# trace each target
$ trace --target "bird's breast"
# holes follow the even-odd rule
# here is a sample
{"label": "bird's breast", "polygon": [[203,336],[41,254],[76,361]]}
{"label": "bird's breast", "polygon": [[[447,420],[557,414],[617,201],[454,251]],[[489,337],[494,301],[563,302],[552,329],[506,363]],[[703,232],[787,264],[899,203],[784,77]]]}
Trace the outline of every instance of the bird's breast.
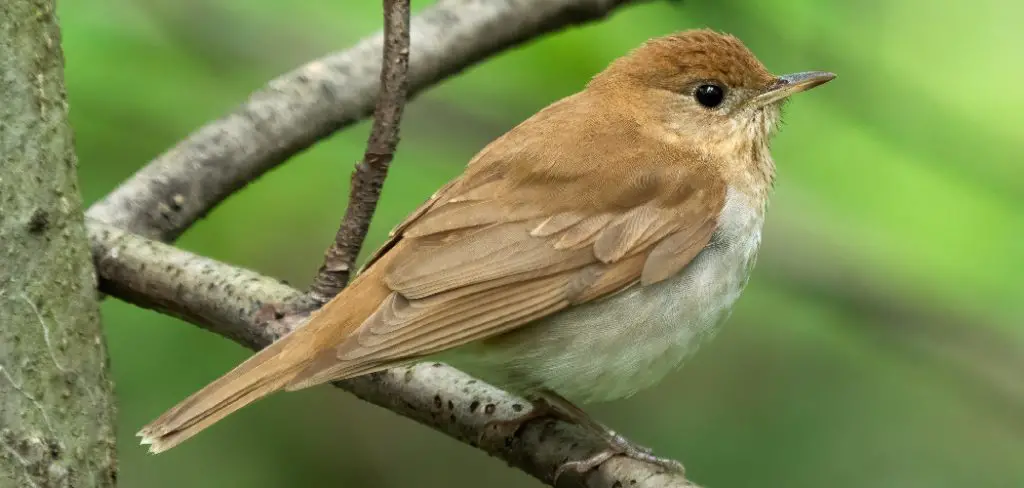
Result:
{"label": "bird's breast", "polygon": [[603,300],[570,308],[513,332],[510,338],[492,345],[467,347],[445,360],[455,366],[494,384],[525,394],[540,388],[553,390],[573,401],[581,403],[603,401],[626,397],[657,382],[695,351],[701,342],[711,337],[724,319],[746,283],[759,246],[763,219],[763,207],[737,192],[730,191],[715,234],[708,246],[676,276],[650,286],[635,286]]}

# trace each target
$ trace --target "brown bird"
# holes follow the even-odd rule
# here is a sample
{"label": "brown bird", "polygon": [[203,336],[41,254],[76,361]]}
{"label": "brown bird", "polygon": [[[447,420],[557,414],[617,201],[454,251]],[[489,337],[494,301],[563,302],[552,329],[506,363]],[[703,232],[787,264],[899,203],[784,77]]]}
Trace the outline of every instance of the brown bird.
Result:
{"label": "brown bird", "polygon": [[700,29],[651,40],[595,76],[582,91],[553,103],[488,145],[470,161],[464,173],[443,187],[393,231],[390,238],[346,289],[309,318],[307,324],[264,349],[143,428],[139,434],[154,453],[169,449],[242,407],[278,389],[295,390],[418,361],[439,360],[533,400],[542,406],[597,432],[609,442],[607,452],[566,466],[586,471],[616,453],[669,465],[594,421],[573,404],[621,399],[652,385],[676,367],[721,323],[746,283],[760,243],[763,217],[776,170],[768,146],[779,119],[781,105],[789,96],[834,79],[830,72],[810,72],[774,77],[737,38]]}

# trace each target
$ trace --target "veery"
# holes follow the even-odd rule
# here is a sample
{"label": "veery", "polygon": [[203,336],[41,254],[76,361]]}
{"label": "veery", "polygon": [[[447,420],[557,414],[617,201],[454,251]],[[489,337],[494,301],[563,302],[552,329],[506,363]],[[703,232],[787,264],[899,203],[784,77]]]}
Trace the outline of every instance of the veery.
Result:
{"label": "veery", "polygon": [[442,188],[398,227],[349,286],[298,328],[170,410],[138,433],[155,453],[169,449],[238,409],[278,389],[294,390],[422,360],[440,360],[535,401],[540,407],[592,429],[608,441],[608,451],[566,466],[582,470],[592,468],[614,453],[669,465],[594,421],[571,402],[597,402],[626,397],[657,382],[693,352],[702,339],[712,335],[744,287],[759,247],[765,210],[776,169],[768,149],[784,99],[835,78],[832,73],[810,72],[774,77],[737,38],[698,29],[651,40],[595,76],[583,91],[553,103],[491,143],[472,159],[463,173]]}

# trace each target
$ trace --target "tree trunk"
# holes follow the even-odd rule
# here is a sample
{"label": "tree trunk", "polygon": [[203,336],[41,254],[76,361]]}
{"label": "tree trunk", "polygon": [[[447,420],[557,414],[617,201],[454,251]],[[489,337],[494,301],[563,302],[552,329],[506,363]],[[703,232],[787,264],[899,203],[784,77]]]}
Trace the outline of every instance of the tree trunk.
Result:
{"label": "tree trunk", "polygon": [[87,242],[80,197],[78,191],[72,133],[68,124],[60,34],[52,0],[0,0],[0,487],[113,487],[116,479],[113,394],[107,366],[106,346],[101,330],[94,271]]}

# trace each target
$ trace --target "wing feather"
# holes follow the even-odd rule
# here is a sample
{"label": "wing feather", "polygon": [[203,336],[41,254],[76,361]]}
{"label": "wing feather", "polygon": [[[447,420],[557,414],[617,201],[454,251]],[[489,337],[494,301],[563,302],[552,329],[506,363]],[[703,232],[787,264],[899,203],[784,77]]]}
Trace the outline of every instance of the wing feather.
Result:
{"label": "wing feather", "polygon": [[682,230],[664,239],[655,246],[646,258],[641,274],[641,281],[645,286],[662,281],[674,275],[691,262],[694,257],[707,246],[711,238],[714,225],[713,221],[709,220],[698,228]]}
{"label": "wing feather", "polygon": [[444,246],[417,245],[405,260],[396,260],[385,280],[390,288],[412,299],[422,298],[449,290],[530,272],[551,273],[566,269],[583,266],[592,260],[592,254],[586,249],[564,250],[556,249],[544,240],[531,238],[529,234],[530,223],[511,223],[496,226],[470,233],[460,240]]}
{"label": "wing feather", "polygon": [[566,212],[557,214],[546,219],[530,231],[530,235],[534,237],[545,237],[562,232],[582,222],[587,217],[581,212]]}
{"label": "wing feather", "polygon": [[555,249],[575,249],[590,245],[594,236],[604,228],[613,217],[611,213],[603,213],[591,216],[583,220],[578,224],[566,230],[558,239],[554,244]]}

